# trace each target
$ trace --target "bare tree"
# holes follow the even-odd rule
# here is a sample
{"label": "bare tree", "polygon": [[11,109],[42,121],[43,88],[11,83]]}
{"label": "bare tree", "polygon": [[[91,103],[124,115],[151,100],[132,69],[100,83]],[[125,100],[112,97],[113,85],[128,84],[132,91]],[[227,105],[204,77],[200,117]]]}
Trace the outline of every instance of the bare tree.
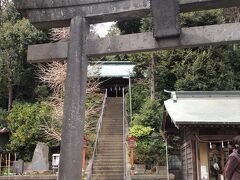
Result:
{"label": "bare tree", "polygon": [[240,7],[235,7],[231,8],[228,8],[224,10],[226,15],[228,16],[226,17],[229,17],[231,22],[240,22]]}
{"label": "bare tree", "polygon": [[[46,124],[42,126],[42,130],[44,131],[45,135],[54,140],[61,141],[61,129],[63,116],[64,92],[64,87],[66,76],[66,71],[67,65],[66,61],[64,62],[53,62],[46,65],[39,65],[39,78],[43,83],[47,84],[52,91],[52,94],[50,98],[50,101],[54,109],[53,115],[57,121],[50,124]],[[85,131],[89,132],[96,128],[94,123],[88,120],[94,115],[99,114],[100,108],[95,103],[91,106],[86,106],[86,113],[85,111],[86,116],[85,127]],[[69,34],[70,28],[61,28],[59,29],[53,29],[51,33],[52,39],[53,41],[57,41],[65,39],[69,39]],[[87,97],[93,93],[99,91],[99,87],[100,83],[99,78],[88,78],[87,87],[86,94],[87,92]]]}
{"label": "bare tree", "polygon": [[[54,125],[46,124],[42,126],[42,127],[46,135],[51,137],[53,139],[60,141],[61,139],[61,131],[60,133],[62,123],[63,115],[63,111],[64,91],[64,87],[66,76],[66,62],[63,63],[59,62],[52,62],[54,63],[50,63],[47,65],[40,65],[39,68],[39,78],[42,82],[47,84],[51,89],[52,90],[52,94],[50,98],[52,105],[54,108],[54,112],[53,116],[57,119],[57,123],[53,124]],[[88,96],[95,92],[99,91],[99,87],[100,83],[98,78],[88,78],[87,87],[87,91],[86,89],[87,96]],[[86,118],[88,119],[92,116],[99,112],[99,107],[95,105],[86,108]],[[90,131],[95,127],[92,127],[92,123],[87,121],[86,121],[85,125],[85,129],[86,131]]]}
{"label": "bare tree", "polygon": [[64,39],[69,39],[70,28],[69,27],[65,27],[63,28],[56,28],[52,29],[51,35],[52,39],[52,40],[56,41]]}

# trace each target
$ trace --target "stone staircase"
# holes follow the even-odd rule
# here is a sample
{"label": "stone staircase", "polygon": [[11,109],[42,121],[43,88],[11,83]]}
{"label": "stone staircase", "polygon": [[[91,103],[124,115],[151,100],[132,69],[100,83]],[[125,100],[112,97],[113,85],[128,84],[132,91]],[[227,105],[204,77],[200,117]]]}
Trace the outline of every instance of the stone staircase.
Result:
{"label": "stone staircase", "polygon": [[123,146],[123,131],[122,108],[122,98],[116,97],[108,97],[106,101],[105,111],[104,111],[102,127],[100,136],[100,140],[98,146],[98,150],[94,161],[93,170],[93,180],[123,180],[124,169]]}

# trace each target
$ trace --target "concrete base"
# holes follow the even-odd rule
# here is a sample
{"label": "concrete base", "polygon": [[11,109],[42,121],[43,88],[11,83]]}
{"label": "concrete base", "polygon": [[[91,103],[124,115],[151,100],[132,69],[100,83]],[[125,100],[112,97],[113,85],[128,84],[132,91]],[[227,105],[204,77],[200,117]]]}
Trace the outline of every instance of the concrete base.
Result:
{"label": "concrete base", "polygon": [[57,180],[57,176],[0,176],[0,180]]}
{"label": "concrete base", "polygon": [[[132,177],[131,175],[131,180],[167,180],[167,177],[166,176],[156,175],[133,175]],[[170,180],[173,180],[174,178],[175,177],[171,177],[170,175]]]}

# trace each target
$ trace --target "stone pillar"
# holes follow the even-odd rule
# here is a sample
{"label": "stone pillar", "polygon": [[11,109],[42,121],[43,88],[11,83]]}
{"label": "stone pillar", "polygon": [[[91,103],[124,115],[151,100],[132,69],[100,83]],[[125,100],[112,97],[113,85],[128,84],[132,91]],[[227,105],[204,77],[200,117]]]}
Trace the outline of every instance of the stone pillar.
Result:
{"label": "stone pillar", "polygon": [[81,180],[82,164],[82,150],[84,130],[85,108],[86,91],[87,77],[87,65],[86,46],[86,42],[87,36],[89,32],[89,25],[85,18],[79,17],[75,17],[71,20],[70,31],[70,39],[68,51],[67,75],[66,79],[65,88],[64,111],[64,115],[62,133],[61,149],[60,158],[59,176],[59,180]]}

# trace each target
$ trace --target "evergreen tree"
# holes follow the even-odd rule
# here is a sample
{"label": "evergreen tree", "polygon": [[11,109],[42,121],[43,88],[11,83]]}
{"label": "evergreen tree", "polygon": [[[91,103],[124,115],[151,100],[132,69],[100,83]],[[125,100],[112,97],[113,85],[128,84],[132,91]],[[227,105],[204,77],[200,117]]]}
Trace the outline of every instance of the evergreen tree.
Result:
{"label": "evergreen tree", "polygon": [[46,34],[38,30],[33,26],[17,12],[12,2],[6,2],[0,14],[0,24],[1,22],[0,31],[0,83],[1,87],[0,92],[0,107],[11,109],[13,99],[31,99],[33,96],[35,85],[35,77],[34,66],[33,66],[26,62],[27,52],[27,46],[30,44],[42,43],[48,40]]}

